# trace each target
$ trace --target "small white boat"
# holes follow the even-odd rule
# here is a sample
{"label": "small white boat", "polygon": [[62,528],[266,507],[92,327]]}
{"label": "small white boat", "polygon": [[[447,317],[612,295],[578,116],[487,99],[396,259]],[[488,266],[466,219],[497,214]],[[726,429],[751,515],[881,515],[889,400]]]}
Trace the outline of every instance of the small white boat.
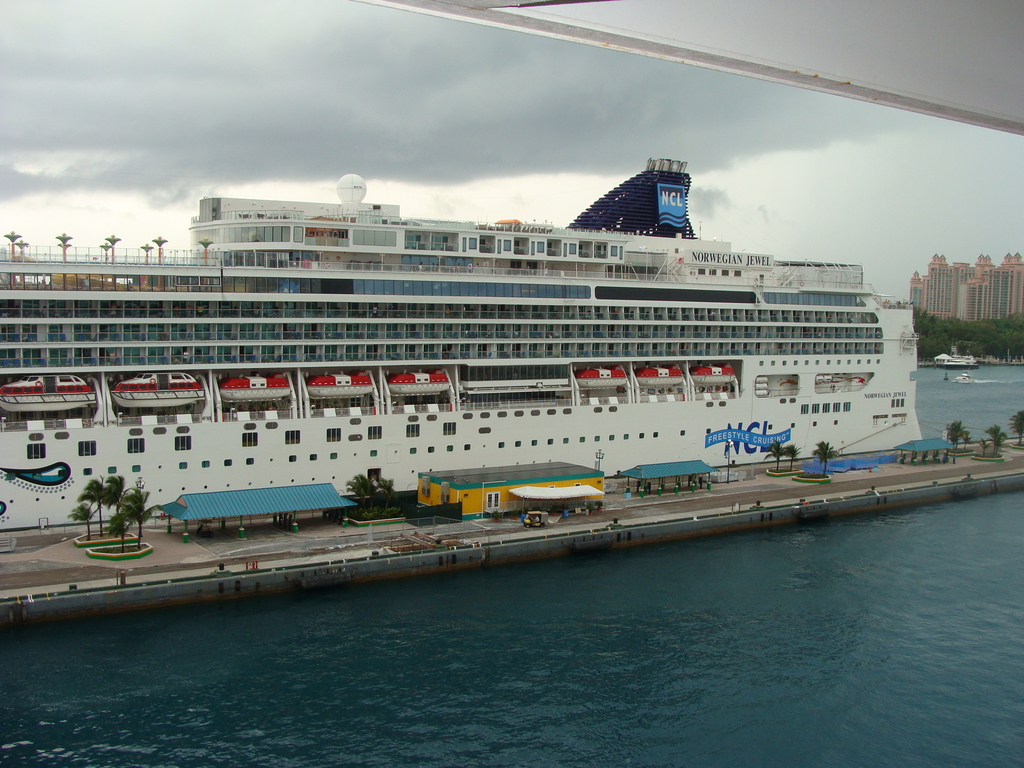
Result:
{"label": "small white boat", "polygon": [[976,380],[967,372],[963,372],[952,380],[956,383],[975,383]]}

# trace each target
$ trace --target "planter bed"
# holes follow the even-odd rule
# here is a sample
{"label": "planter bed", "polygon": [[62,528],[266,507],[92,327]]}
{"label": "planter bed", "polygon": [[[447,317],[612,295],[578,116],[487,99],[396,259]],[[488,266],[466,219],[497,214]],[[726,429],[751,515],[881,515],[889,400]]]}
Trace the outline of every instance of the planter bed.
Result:
{"label": "planter bed", "polygon": [[986,462],[991,462],[996,463],[1003,462],[1005,459],[1001,456],[996,457],[972,455],[971,460]]}
{"label": "planter bed", "polygon": [[[92,548],[112,546],[116,544],[120,548],[121,541],[120,537],[95,537],[90,540],[85,536],[81,536],[73,540],[74,546],[78,548]],[[137,540],[137,535],[131,534],[125,537],[125,544],[135,544]]]}
{"label": "planter bed", "polygon": [[[87,556],[94,559],[108,560],[112,561],[131,560],[142,558],[150,554],[153,550],[152,546],[146,543],[142,544],[141,550],[131,549],[126,538],[125,550],[122,554],[119,540],[117,540],[117,546],[106,546],[98,548],[92,548],[86,549]],[[130,543],[134,545],[134,541]]]}
{"label": "planter bed", "polygon": [[345,517],[345,521],[347,525],[361,526],[380,525],[392,525],[404,523],[406,522],[406,518],[390,518],[371,520],[357,520]]}
{"label": "planter bed", "polygon": [[802,474],[802,470],[777,470],[779,471],[768,469],[765,474],[770,477],[790,477]]}
{"label": "planter bed", "polygon": [[821,485],[827,484],[831,482],[831,476],[821,477],[806,477],[797,475],[792,477],[792,480],[802,483]]}

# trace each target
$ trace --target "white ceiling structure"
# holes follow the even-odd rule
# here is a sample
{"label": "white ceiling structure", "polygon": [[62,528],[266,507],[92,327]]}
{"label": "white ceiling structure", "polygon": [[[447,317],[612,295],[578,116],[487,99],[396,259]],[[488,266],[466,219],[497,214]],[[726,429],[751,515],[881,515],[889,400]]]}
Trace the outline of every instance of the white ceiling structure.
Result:
{"label": "white ceiling structure", "polygon": [[1024,135],[1024,0],[762,0],[418,0],[362,0],[374,4],[410,10],[616,49],[810,89]]}

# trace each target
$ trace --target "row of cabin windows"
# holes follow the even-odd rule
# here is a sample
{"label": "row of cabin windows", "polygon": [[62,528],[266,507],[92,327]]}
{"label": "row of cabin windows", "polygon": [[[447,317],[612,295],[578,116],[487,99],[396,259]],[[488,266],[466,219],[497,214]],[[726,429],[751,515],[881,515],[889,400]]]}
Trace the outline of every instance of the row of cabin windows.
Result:
{"label": "row of cabin windows", "polygon": [[846,402],[802,404],[800,413],[804,415],[808,414],[829,413],[850,412],[853,404],[849,401]]}

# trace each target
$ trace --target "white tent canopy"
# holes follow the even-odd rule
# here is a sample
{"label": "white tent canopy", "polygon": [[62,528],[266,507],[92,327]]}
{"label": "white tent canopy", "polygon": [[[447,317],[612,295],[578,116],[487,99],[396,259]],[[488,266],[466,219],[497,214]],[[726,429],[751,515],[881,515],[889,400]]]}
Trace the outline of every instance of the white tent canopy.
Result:
{"label": "white tent canopy", "polygon": [[510,493],[524,499],[554,500],[584,498],[595,496],[603,496],[604,492],[590,485],[580,485],[569,487],[548,487],[526,486],[509,489]]}

